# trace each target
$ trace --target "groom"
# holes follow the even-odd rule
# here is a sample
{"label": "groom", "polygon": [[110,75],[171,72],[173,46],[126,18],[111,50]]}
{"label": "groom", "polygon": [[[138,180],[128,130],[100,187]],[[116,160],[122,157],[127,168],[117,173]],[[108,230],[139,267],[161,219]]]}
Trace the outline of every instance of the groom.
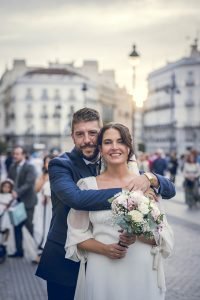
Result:
{"label": "groom", "polygon": [[[72,127],[72,137],[75,147],[70,153],[65,153],[51,160],[49,166],[49,174],[50,178],[53,212],[50,228],[46,244],[37,270],[36,275],[47,281],[48,300],[73,300],[79,268],[79,264],[65,258],[65,252],[64,247],[67,234],[67,216],[71,207],[78,210],[87,210],[89,211],[111,209],[108,199],[122,190],[118,188],[105,190],[93,190],[81,191],[76,184],[79,179],[91,176],[97,176],[99,165],[99,154],[96,146],[97,138],[99,132],[102,124],[99,114],[96,110],[88,108],[83,108],[73,114]],[[163,198],[172,198],[175,194],[175,190],[173,184],[167,179],[161,176],[152,174],[138,176],[130,186],[134,189],[140,189],[144,191],[148,190],[150,186],[149,177],[155,187],[159,186],[160,192]]]}

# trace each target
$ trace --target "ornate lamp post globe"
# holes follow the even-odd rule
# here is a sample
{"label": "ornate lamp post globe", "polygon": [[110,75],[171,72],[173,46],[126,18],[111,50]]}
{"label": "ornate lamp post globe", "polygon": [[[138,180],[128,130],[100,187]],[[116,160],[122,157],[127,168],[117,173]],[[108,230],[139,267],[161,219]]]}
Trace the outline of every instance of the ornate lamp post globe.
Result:
{"label": "ornate lamp post globe", "polygon": [[[136,67],[139,65],[140,61],[140,55],[137,51],[136,49],[136,45],[134,44],[131,52],[128,57],[129,59],[130,64],[132,67],[132,87],[133,93],[132,91],[133,97],[135,100],[135,96],[136,76]],[[134,138],[135,142],[135,145],[139,144],[138,143],[136,136],[136,125],[137,127],[136,120],[136,113],[137,113],[135,105],[133,101],[132,102],[132,110],[131,114],[132,120],[132,135],[136,137]]]}
{"label": "ornate lamp post globe", "polygon": [[137,51],[136,49],[136,45],[134,43],[133,48],[130,54],[129,55],[129,59],[131,66],[132,64],[133,72],[133,81],[132,83],[133,87],[133,91],[135,87],[136,75],[136,67],[139,65],[140,61],[140,55]]}

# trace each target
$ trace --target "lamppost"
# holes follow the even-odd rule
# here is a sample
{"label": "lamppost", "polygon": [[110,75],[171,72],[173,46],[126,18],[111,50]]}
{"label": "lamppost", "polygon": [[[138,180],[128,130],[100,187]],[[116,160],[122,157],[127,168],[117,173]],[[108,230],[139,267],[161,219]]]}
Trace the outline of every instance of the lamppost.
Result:
{"label": "lamppost", "polygon": [[[136,82],[136,69],[140,62],[140,55],[137,51],[136,49],[136,45],[134,43],[131,53],[129,55],[129,60],[132,67],[132,79],[133,97],[134,97]],[[134,119],[135,107],[134,103],[132,100],[131,109],[132,127],[132,134],[134,137],[135,127],[135,117]],[[136,141],[135,142],[136,144]]]}
{"label": "lamppost", "polygon": [[60,150],[62,150],[62,106],[63,105],[59,104],[55,106],[55,114],[54,112],[55,119],[56,117],[59,121],[59,129],[58,138],[58,142]]}
{"label": "lamppost", "polygon": [[180,91],[177,86],[176,81],[176,77],[174,73],[171,76],[171,84],[166,87],[166,91],[170,96],[170,128],[171,126],[170,135],[170,143],[169,148],[170,152],[175,151],[177,150],[176,139],[176,129],[175,108],[175,94],[180,94]]}
{"label": "lamppost", "polygon": [[87,98],[86,93],[88,89],[88,87],[86,83],[83,83],[82,86],[82,90],[84,97],[84,107],[87,107]]}
{"label": "lamppost", "polygon": [[139,65],[140,61],[140,56],[138,52],[136,50],[136,46],[134,43],[133,48],[130,54],[129,55],[129,59],[130,63],[132,66],[133,74],[132,81],[133,93],[134,93],[136,81],[136,67]]}

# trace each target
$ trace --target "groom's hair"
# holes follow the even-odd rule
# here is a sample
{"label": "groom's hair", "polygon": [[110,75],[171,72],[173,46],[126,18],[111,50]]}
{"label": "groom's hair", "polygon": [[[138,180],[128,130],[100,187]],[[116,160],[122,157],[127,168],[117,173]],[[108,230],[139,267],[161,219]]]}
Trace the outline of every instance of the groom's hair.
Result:
{"label": "groom's hair", "polygon": [[110,122],[102,127],[98,136],[98,140],[97,142],[98,146],[102,146],[104,133],[109,129],[116,129],[120,134],[122,141],[129,149],[130,150],[128,156],[128,161],[130,161],[134,153],[134,149],[131,135],[129,130],[128,127],[127,127],[120,123]]}
{"label": "groom's hair", "polygon": [[102,122],[99,112],[94,109],[85,107],[75,112],[73,115],[71,129],[73,134],[74,129],[74,125],[81,122],[85,122],[96,121],[98,122],[100,127],[102,127]]}

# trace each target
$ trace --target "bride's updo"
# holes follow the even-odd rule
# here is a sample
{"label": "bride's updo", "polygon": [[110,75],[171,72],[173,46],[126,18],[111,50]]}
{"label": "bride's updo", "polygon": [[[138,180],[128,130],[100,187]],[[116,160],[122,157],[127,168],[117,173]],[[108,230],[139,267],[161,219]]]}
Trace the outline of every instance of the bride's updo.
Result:
{"label": "bride's updo", "polygon": [[134,152],[133,144],[131,135],[128,128],[122,124],[120,123],[111,122],[109,123],[108,123],[102,127],[99,133],[97,142],[98,144],[98,146],[102,146],[103,137],[105,132],[109,129],[116,129],[120,134],[122,141],[130,150],[129,154],[128,155],[128,162],[132,156],[133,156]]}

